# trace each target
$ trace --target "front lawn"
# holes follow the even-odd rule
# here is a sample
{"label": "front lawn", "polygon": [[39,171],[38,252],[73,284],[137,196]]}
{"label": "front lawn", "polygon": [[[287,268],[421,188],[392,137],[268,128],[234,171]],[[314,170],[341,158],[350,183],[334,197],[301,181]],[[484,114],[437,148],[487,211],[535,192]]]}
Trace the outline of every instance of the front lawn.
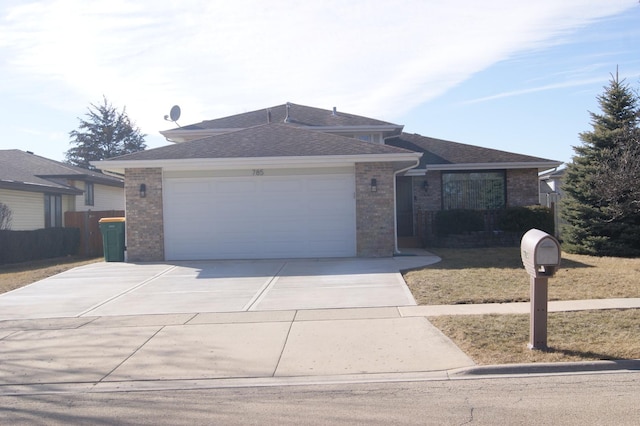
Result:
{"label": "front lawn", "polygon": [[[478,364],[490,364],[631,359],[640,359],[640,309],[548,313],[548,351],[528,350],[530,315],[482,315],[429,317],[430,321],[448,336]],[[432,251],[443,259],[440,263],[418,270],[406,272],[404,277],[419,305],[510,302],[529,301],[529,276],[522,267],[519,248],[485,248],[481,249],[438,249]],[[555,277],[549,279],[549,300],[570,300],[612,298],[640,298],[640,259],[603,258],[563,253],[561,268]]]}
{"label": "front lawn", "polygon": [[[519,248],[483,248],[479,249],[435,249],[431,251],[442,258],[441,262],[422,269],[406,272],[404,278],[419,305],[437,305],[442,304],[522,302],[529,300],[530,284],[529,276],[524,269],[521,262]],[[569,300],[615,298],[640,298],[640,259],[630,259],[577,255],[562,253],[561,268],[554,277],[549,279],[549,300]]]}
{"label": "front lawn", "polygon": [[0,294],[32,283],[82,265],[93,263],[103,260],[103,258],[95,258],[89,259],[72,256],[50,259],[14,264],[0,265]]}

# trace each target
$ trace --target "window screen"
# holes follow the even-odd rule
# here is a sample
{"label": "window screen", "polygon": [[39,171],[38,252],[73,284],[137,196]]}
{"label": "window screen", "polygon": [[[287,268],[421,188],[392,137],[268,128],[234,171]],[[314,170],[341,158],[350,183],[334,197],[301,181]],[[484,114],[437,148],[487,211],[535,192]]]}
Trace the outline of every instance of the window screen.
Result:
{"label": "window screen", "polygon": [[487,210],[504,208],[506,205],[505,187],[505,171],[480,171],[478,172],[443,172],[442,177],[442,191],[443,209],[447,210],[452,209],[464,209]]}

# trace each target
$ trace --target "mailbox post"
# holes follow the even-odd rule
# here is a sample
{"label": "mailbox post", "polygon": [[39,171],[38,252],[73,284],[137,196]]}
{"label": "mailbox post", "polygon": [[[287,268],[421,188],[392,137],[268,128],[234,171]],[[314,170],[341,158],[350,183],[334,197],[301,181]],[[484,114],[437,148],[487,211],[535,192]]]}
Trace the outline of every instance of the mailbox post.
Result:
{"label": "mailbox post", "polygon": [[524,266],[530,276],[530,302],[531,306],[530,323],[530,341],[528,345],[529,349],[547,349],[547,320],[548,290],[548,278],[553,276],[560,264],[561,255],[560,245],[554,237],[542,231],[536,229],[532,229],[523,235],[521,242],[521,258]]}

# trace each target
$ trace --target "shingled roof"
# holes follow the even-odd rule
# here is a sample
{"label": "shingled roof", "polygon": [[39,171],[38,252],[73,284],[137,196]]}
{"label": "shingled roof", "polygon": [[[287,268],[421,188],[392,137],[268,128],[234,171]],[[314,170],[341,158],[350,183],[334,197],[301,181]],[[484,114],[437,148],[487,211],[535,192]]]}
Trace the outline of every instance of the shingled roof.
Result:
{"label": "shingled roof", "polygon": [[77,195],[84,192],[65,183],[69,179],[87,181],[107,185],[124,187],[122,180],[94,171],[59,162],[16,149],[0,150],[0,188],[42,192],[46,192]]}
{"label": "shingled roof", "polygon": [[399,136],[385,140],[385,144],[405,149],[424,153],[418,169],[433,168],[445,168],[444,166],[451,165],[464,170],[470,165],[481,165],[485,167],[495,166],[503,168],[507,165],[518,165],[525,166],[530,163],[533,168],[538,167],[549,168],[556,167],[562,163],[553,160],[471,145],[423,136],[418,134],[403,133]]}
{"label": "shingled roof", "polygon": [[182,127],[179,130],[226,129],[241,129],[269,123],[285,123],[296,126],[323,127],[346,126],[388,126],[403,127],[392,123],[333,110],[328,110],[290,103],[267,108],[206,121]]}
{"label": "shingled roof", "polygon": [[349,156],[372,155],[407,154],[413,153],[406,149],[367,142],[327,133],[293,127],[283,124],[271,123],[182,143],[138,152],[105,160],[105,164],[114,161],[165,160],[220,158],[298,157],[321,156]]}

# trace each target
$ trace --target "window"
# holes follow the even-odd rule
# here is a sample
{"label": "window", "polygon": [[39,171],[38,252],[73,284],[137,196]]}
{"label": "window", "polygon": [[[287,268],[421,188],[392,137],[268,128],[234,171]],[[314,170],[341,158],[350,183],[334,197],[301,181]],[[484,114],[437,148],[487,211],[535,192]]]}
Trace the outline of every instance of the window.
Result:
{"label": "window", "polygon": [[443,209],[447,210],[452,209],[463,209],[486,210],[498,209],[506,207],[506,176],[504,171],[480,171],[478,172],[443,172],[442,177],[442,193]]}
{"label": "window", "polygon": [[372,141],[372,135],[368,134],[358,134],[357,136],[356,134],[356,139],[363,141],[370,142]]}
{"label": "window", "polygon": [[56,227],[62,227],[62,195],[45,194],[44,212],[45,216],[45,228]]}
{"label": "window", "polygon": [[368,142],[381,143],[380,140],[380,135],[379,133],[376,133],[372,134],[355,134],[353,137],[359,140],[365,141]]}
{"label": "window", "polygon": [[85,205],[89,206],[93,206],[94,204],[94,184],[89,182],[85,182],[85,190],[84,195],[85,201]]}

